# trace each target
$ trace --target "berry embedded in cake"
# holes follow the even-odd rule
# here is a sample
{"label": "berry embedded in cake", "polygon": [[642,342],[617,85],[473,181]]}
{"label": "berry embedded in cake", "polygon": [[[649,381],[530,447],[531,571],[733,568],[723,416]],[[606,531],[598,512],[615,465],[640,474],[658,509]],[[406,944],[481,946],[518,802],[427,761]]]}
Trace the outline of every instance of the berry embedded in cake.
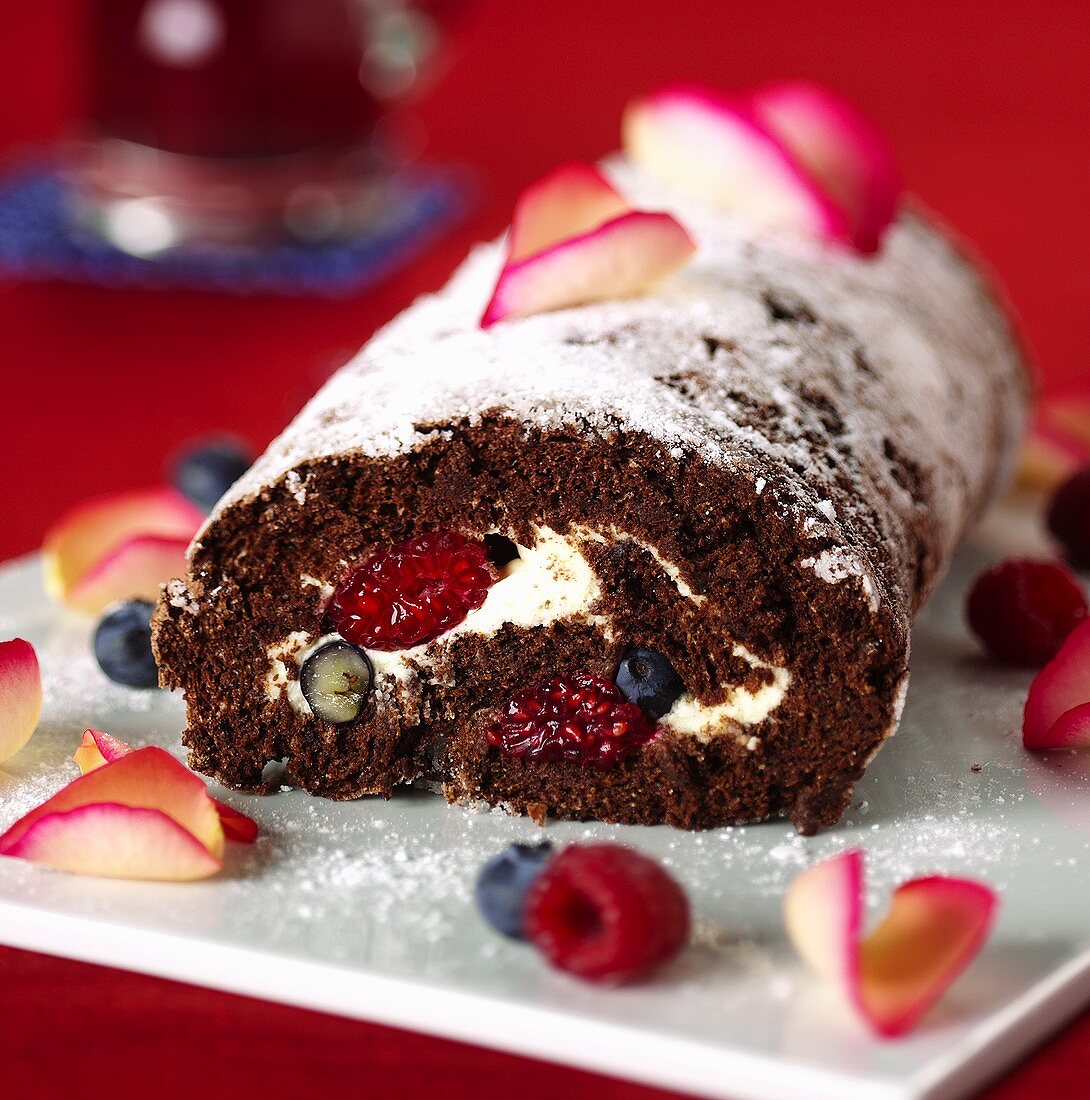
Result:
{"label": "berry embedded in cake", "polygon": [[[404,782],[431,786],[456,803],[484,803],[518,813],[697,828],[787,816],[806,834],[837,822],[866,766],[897,726],[906,688],[911,620],[938,582],[967,524],[1000,485],[1024,428],[1027,389],[1020,354],[1001,306],[972,263],[925,212],[848,203],[837,224],[867,223],[866,233],[827,234],[789,217],[752,219],[750,205],[716,207],[657,175],[653,158],[556,172],[521,205],[511,241],[476,250],[445,290],[410,307],[337,374],[219,504],[191,547],[187,574],[169,584],[157,610],[155,644],[163,684],[185,690],[191,765],[233,787],[268,791],[266,764],[284,760],[292,783],[333,799],[391,793]],[[698,247],[634,270],[626,211],[667,214]],[[779,127],[793,127],[798,96],[772,97]],[[657,114],[651,137],[667,138],[674,114]],[[850,163],[869,187],[861,140]],[[547,285],[555,242],[561,286]],[[794,158],[790,181],[806,179],[805,158]]]}
{"label": "berry embedded in cake", "polygon": [[656,735],[656,727],[635,703],[627,702],[616,685],[587,673],[577,673],[570,676],[555,678],[542,687],[519,692],[503,709],[499,718],[487,732],[488,741],[505,756],[545,762],[569,761],[601,769],[611,768],[633,754]]}
{"label": "berry embedded in cake", "polygon": [[354,644],[387,651],[405,650],[434,640],[464,620],[469,612],[481,607],[494,580],[489,568],[485,545],[455,532],[427,532],[402,544],[384,549],[350,572],[337,587],[330,606],[330,618],[340,634]]}

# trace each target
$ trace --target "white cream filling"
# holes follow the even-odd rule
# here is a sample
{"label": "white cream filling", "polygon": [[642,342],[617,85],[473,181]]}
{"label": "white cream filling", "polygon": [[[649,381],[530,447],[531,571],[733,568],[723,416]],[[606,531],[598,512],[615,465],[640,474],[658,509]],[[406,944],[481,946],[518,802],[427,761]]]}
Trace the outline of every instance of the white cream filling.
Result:
{"label": "white cream filling", "polygon": [[266,652],[270,662],[270,668],[265,679],[266,696],[272,701],[277,700],[289,682],[288,670],[283,658],[290,656],[308,643],[311,637],[308,632],[298,631],[291,633],[280,641],[267,648]]}
{"label": "white cream filling", "polygon": [[[581,618],[609,632],[609,621],[590,612],[602,595],[598,576],[572,540],[546,527],[534,527],[535,543],[533,547],[518,546],[519,556],[505,566],[501,578],[491,586],[483,605],[435,641],[395,652],[366,650],[378,680],[404,681],[413,673],[411,662],[427,665],[438,647],[463,634],[494,635],[506,624],[522,627],[545,625],[564,619]],[[275,701],[286,687],[290,703],[299,713],[311,714],[297,682],[289,679],[283,657],[293,654],[299,668],[316,649],[339,636],[334,634],[312,641],[311,634],[296,631],[269,648],[270,670],[266,677],[266,695]],[[323,602],[332,594],[332,586],[316,577],[304,575],[299,579],[302,587],[316,587]]]}
{"label": "white cream filling", "polygon": [[[660,718],[660,723],[675,732],[691,736],[705,743],[716,737],[735,732],[732,727],[736,725],[744,727],[754,725],[766,719],[781,703],[791,683],[791,674],[787,669],[774,666],[761,660],[741,645],[734,645],[732,654],[743,658],[753,667],[769,670],[773,680],[752,692],[736,685],[725,684],[721,687],[726,693],[724,700],[713,704],[702,703],[688,693],[682,695],[667,714]],[[760,742],[754,737],[738,738],[749,751],[755,750]]]}
{"label": "white cream filling", "polygon": [[[375,672],[376,684],[393,687],[410,679],[415,667],[431,665],[437,648],[464,634],[493,635],[508,624],[518,627],[546,626],[559,620],[581,619],[601,628],[607,638],[613,637],[608,619],[592,611],[602,594],[599,578],[579,548],[578,541],[602,542],[627,538],[649,552],[683,597],[699,605],[707,598],[694,592],[684,579],[679,568],[654,547],[613,527],[604,532],[584,526],[573,527],[572,536],[563,536],[545,526],[534,527],[535,541],[533,547],[518,546],[519,556],[506,566],[502,576],[490,589],[481,607],[469,613],[463,621],[434,641],[396,652],[366,650]],[[726,697],[720,703],[704,704],[686,692],[659,722],[674,732],[704,741],[733,732],[751,752],[759,746],[756,737],[742,738],[737,730],[763,721],[781,702],[792,680],[789,671],[766,663],[739,644],[732,651],[755,667],[770,670],[773,681],[753,691],[731,684],[721,685]],[[295,631],[267,649],[271,667],[265,681],[267,698],[275,701],[286,690],[290,704],[299,714],[312,714],[297,680],[289,677],[285,659],[292,658],[299,669],[317,649],[340,637],[334,633],[316,639],[307,632]],[[316,587],[324,603],[332,593],[332,586],[319,578],[304,574],[300,579],[302,587]]]}

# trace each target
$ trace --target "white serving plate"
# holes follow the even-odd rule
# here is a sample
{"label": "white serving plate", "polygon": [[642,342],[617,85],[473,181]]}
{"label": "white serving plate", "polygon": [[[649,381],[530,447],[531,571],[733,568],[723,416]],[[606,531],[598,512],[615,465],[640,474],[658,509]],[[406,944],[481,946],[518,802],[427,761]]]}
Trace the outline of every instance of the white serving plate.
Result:
{"label": "white serving plate", "polygon": [[[454,808],[423,792],[337,804],[291,790],[268,798],[216,791],[259,821],[263,835],[253,848],[234,846],[223,876],[199,884],[142,884],[70,876],[0,858],[0,942],[432,1033],[713,1097],[747,1100],[805,1097],[880,1100],[962,1096],[1007,1066],[1090,999],[1090,757],[1070,754],[1033,759],[1019,744],[1020,709],[1031,674],[999,669],[983,660],[960,622],[966,583],[985,560],[1040,546],[1034,515],[1008,508],[978,532],[915,631],[912,685],[901,730],[873,764],[841,826],[807,840],[783,822],[691,834],[667,829],[557,823],[544,831],[555,842],[598,837],[621,840],[661,858],[688,888],[698,920],[697,945],[649,985],[616,991],[591,988],[547,969],[532,950],[500,939],[481,923],[471,901],[471,881],[482,860],[511,841],[543,835],[527,820]],[[875,1040],[831,992],[801,969],[785,940],[779,909],[785,885],[810,862],[856,844],[868,852],[868,910],[876,915],[892,886],[928,871],[975,876],[992,883],[1003,895],[999,924],[983,953],[915,1033],[897,1042]],[[52,607],[41,593],[38,559],[27,558],[0,569],[0,638],[23,635],[39,648],[46,689],[44,720],[32,743],[0,772],[0,830],[76,774],[68,760],[84,727],[92,725],[139,745],[156,742],[180,754],[181,701],[165,694],[130,691],[106,682],[89,656],[89,622]]]}

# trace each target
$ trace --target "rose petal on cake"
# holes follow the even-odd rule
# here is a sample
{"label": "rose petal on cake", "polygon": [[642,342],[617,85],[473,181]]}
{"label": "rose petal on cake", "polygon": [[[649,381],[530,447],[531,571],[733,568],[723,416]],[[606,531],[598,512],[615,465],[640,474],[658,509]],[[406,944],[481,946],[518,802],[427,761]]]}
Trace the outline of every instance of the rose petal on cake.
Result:
{"label": "rose petal on cake", "polygon": [[[174,569],[178,546],[186,546],[205,518],[185,497],[170,489],[157,489],[120,494],[95,499],[68,512],[48,533],[42,548],[46,591],[59,602],[95,613],[117,598],[156,598],[159,584],[176,574],[172,572],[163,573],[149,588],[148,572],[170,566]],[[136,569],[131,585],[122,585],[125,569]]]}
{"label": "rose petal on cake", "polygon": [[22,638],[0,641],[0,764],[17,753],[28,743],[38,724],[42,706],[42,688],[39,664],[33,646]]}
{"label": "rose petal on cake", "polygon": [[94,803],[62,812],[48,813],[38,819],[2,854],[27,860],[53,869],[101,877],[158,881],[189,881],[209,877],[221,869],[222,863],[190,833],[161,810],[108,803]]}
{"label": "rose petal on cake", "polygon": [[[1081,708],[1090,702],[1090,619],[1077,626],[1067,638],[1054,658],[1040,671],[1031,684],[1025,706],[1023,722],[1023,743],[1025,748],[1033,751],[1072,747],[1067,738],[1078,736],[1078,728],[1082,721]],[[1076,710],[1081,713],[1068,718],[1064,717]]]}
{"label": "rose petal on cake", "polygon": [[[16,822],[0,838],[0,856],[20,852],[20,842],[39,820],[50,815],[61,815],[86,806],[109,804],[131,809],[154,810],[168,818],[190,835],[217,861],[223,857],[224,833],[218,814],[202,780],[187,769],[168,753],[155,746],[135,750],[76,779],[51,798]],[[100,858],[95,856],[95,867],[101,867]],[[144,821],[146,817],[132,819]]]}
{"label": "rose petal on cake", "polygon": [[583,162],[570,162],[558,167],[522,192],[516,203],[508,236],[508,263],[516,263],[567,239],[587,233],[630,209],[631,205],[613,186],[597,167]]}
{"label": "rose petal on cake", "polygon": [[[128,744],[108,734],[92,729],[84,731],[82,740],[73,757],[83,775],[134,751]],[[213,798],[213,804],[220,819],[226,839],[242,843],[253,843],[260,833],[255,821],[234,808]]]}
{"label": "rose petal on cake", "polygon": [[850,237],[851,225],[847,215],[755,113],[751,105],[740,99],[730,99],[706,88],[674,84],[629,105],[623,120],[623,142],[628,157],[664,182],[725,211],[735,213],[763,226],[792,229],[816,236],[844,241]]}
{"label": "rose petal on cake", "polygon": [[901,177],[891,146],[880,131],[847,100],[824,86],[802,81],[784,81],[759,89],[748,101],[757,119],[772,133],[847,215],[847,240],[862,253],[876,252],[882,235],[895,216],[902,189]]}
{"label": "rose petal on cake", "polygon": [[983,945],[997,909],[997,896],[990,887],[968,880],[935,875],[906,883],[894,890],[886,918],[867,936],[862,935],[863,903],[863,854],[853,849],[814,866],[793,881],[784,900],[788,934],[802,957],[818,974],[837,985],[868,1025],[880,1036],[893,1037],[907,1033],[941,997]]}
{"label": "rose petal on cake", "polygon": [[681,225],[668,213],[632,211],[605,223],[591,232],[562,242],[520,262],[505,266],[482,321],[485,328],[501,320],[636,294],[680,268],[695,252],[695,244]]}

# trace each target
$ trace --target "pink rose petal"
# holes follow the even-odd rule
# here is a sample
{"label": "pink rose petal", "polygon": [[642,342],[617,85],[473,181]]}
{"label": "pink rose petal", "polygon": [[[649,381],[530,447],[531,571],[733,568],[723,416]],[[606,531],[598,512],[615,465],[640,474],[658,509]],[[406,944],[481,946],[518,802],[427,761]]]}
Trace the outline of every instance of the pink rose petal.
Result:
{"label": "pink rose petal", "polygon": [[739,214],[760,225],[797,230],[810,235],[840,240],[848,237],[849,219],[743,100],[724,97],[709,89],[675,84],[629,106],[624,116],[623,133],[626,155],[665,183],[723,210]]}
{"label": "pink rose petal", "polygon": [[108,734],[89,728],[84,733],[80,744],[73,756],[83,775],[134,751],[128,744]]}
{"label": "pink rose petal", "polygon": [[1038,403],[1032,428],[1024,448],[1019,476],[1021,483],[1029,488],[1048,491],[1054,489],[1078,469],[1090,463],[1090,398],[1081,393],[1068,393],[1043,397]]}
{"label": "pink rose petal", "polygon": [[1055,656],[1037,675],[1030,686],[1023,717],[1023,745],[1031,751],[1070,747],[1069,737],[1076,735],[1081,716],[1065,719],[1066,715],[1090,701],[1090,620],[1086,620],[1074,629]]}
{"label": "pink rose petal", "polygon": [[152,535],[142,535],[129,538],[113,549],[88,570],[69,588],[64,603],[93,615],[116,601],[140,598],[155,601],[162,583],[185,572],[189,538],[175,538]]}
{"label": "pink rose petal", "polygon": [[523,191],[516,203],[508,236],[508,263],[515,263],[544,250],[566,239],[592,231],[607,221],[629,210],[631,206],[596,167],[582,162],[572,162],[560,166]]}
{"label": "pink rose petal", "polygon": [[[100,731],[87,729],[73,757],[83,775],[134,751],[127,743]],[[255,821],[232,807],[213,798],[212,800],[227,839],[242,843],[253,843],[260,833]]]}
{"label": "pink rose petal", "polygon": [[1045,744],[1037,745],[1037,749],[1066,749],[1090,746],[1090,700],[1065,712],[1052,724],[1045,737]]}
{"label": "pink rose petal", "polygon": [[37,817],[19,836],[2,850],[2,854],[31,861],[54,869],[102,877],[167,881],[187,881],[209,877],[222,868],[222,862],[190,833],[162,810],[114,803],[91,803],[60,812],[50,812]]}
{"label": "pink rose petal", "polygon": [[836,985],[875,1033],[890,1038],[909,1032],[944,993],[984,945],[999,901],[990,887],[968,880],[933,875],[906,883],[894,890],[886,918],[868,935],[863,935],[863,854],[854,849],[811,867],[792,882],[785,898],[785,916],[789,935],[803,959],[820,975]]}
{"label": "pink rose petal", "polygon": [[783,82],[742,97],[728,97],[702,87],[675,84],[629,106],[624,119],[624,145],[629,157],[665,182],[722,209],[742,215],[760,225],[787,229],[843,243],[865,253],[875,251],[898,206],[902,182],[889,146],[877,129],[845,100],[826,88],[803,82]]}
{"label": "pink rose petal", "polygon": [[504,268],[481,324],[486,328],[502,320],[638,293],[681,267],[696,250],[692,240],[678,222],[669,214],[633,211],[610,220],[593,231],[562,242],[528,258]]}
{"label": "pink rose petal", "polygon": [[[133,751],[82,776],[13,824],[0,838],[0,856],[17,852],[22,839],[40,819],[91,805],[114,804],[134,809],[156,810],[172,820],[204,847],[213,859],[220,860],[224,850],[224,834],[218,814],[202,780],[162,749],[147,747]],[[96,855],[95,868],[102,865]]]}
{"label": "pink rose petal", "polygon": [[30,642],[18,638],[0,642],[0,763],[10,759],[28,743],[38,724],[42,706],[42,687],[39,665],[35,651]]}
{"label": "pink rose petal", "polygon": [[[118,494],[94,500],[71,510],[50,530],[42,546],[46,589],[57,601],[95,613],[116,599],[138,597],[153,599],[158,595],[158,585],[180,571],[179,556],[206,517],[187,500],[171,489]],[[153,578],[157,570],[171,569]]]}
{"label": "pink rose petal", "polygon": [[753,94],[749,101],[755,115],[848,216],[846,239],[861,252],[872,253],[878,248],[883,233],[895,216],[902,189],[901,177],[891,147],[880,131],[847,100],[821,85],[794,80],[768,86]]}
{"label": "pink rose petal", "polygon": [[255,821],[234,808],[217,800],[212,799],[226,837],[230,841],[249,844],[255,842],[259,834],[259,828]]}

